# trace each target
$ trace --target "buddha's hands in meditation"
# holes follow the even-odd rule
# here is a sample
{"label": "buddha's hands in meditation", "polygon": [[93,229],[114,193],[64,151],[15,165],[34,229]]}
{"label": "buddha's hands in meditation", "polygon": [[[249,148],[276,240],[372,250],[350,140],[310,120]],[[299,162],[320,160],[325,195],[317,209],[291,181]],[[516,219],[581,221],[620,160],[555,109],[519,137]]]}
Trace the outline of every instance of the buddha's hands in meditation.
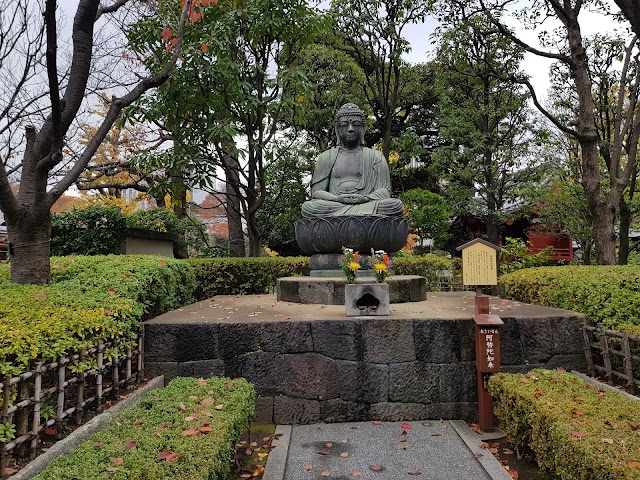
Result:
{"label": "buddha's hands in meditation", "polygon": [[363,195],[357,194],[343,194],[338,196],[338,201],[345,204],[360,204],[365,203],[369,201],[369,199]]}

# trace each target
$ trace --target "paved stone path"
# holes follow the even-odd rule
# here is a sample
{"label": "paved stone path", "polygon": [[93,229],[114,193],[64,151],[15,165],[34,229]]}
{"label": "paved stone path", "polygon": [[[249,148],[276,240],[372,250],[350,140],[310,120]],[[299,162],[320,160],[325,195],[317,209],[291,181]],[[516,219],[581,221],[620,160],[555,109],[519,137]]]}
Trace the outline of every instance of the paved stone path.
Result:
{"label": "paved stone path", "polygon": [[334,479],[393,480],[400,479],[457,480],[507,480],[511,478],[497,460],[485,449],[480,448],[480,440],[463,421],[429,421],[391,422],[362,422],[289,426],[279,426],[277,432],[283,435],[274,443],[275,448],[271,451],[263,480],[299,480]]}

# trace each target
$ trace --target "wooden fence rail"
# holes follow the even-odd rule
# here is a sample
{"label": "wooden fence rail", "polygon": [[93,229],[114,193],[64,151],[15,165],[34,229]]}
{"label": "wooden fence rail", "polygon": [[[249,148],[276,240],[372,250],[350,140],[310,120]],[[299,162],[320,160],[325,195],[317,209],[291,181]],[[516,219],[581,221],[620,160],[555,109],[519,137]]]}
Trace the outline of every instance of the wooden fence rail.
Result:
{"label": "wooden fence rail", "polygon": [[[84,423],[88,408],[100,412],[111,399],[117,399],[121,391],[131,382],[143,382],[143,338],[140,334],[137,349],[128,348],[122,356],[109,358],[109,352],[118,347],[117,341],[101,344],[96,348],[61,357],[55,362],[47,364],[38,363],[30,370],[15,376],[5,374],[0,385],[2,406],[0,417],[0,480],[7,477],[9,457],[33,458],[37,455],[39,437],[44,433],[53,435],[59,439],[66,424],[72,420],[76,427]],[[10,427],[16,430],[10,439],[2,433]],[[86,365],[95,362],[87,371]]]}
{"label": "wooden fence rail", "polygon": [[625,331],[608,330],[601,323],[595,326],[583,324],[582,329],[584,350],[587,362],[588,374],[592,377],[603,373],[609,385],[620,384],[628,389],[628,393],[635,394],[640,386],[640,337],[630,335]]}

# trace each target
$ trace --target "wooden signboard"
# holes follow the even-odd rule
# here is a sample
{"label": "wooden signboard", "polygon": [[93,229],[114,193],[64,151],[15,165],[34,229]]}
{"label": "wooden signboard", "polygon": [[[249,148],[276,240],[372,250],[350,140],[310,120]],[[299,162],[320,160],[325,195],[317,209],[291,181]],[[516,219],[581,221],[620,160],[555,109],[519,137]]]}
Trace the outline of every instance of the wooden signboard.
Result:
{"label": "wooden signboard", "polygon": [[482,286],[497,285],[497,253],[501,248],[481,239],[476,239],[457,248],[459,252],[462,249],[463,284],[470,286]]}

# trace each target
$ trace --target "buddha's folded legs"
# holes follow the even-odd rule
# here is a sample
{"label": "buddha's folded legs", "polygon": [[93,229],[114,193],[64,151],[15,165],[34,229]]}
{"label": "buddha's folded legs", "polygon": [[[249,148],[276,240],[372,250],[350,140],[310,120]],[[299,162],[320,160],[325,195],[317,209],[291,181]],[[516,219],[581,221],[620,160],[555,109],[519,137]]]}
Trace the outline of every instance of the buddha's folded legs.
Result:
{"label": "buddha's folded legs", "polygon": [[302,217],[348,216],[365,216],[369,215],[394,217],[403,215],[403,204],[399,199],[391,198],[387,199],[375,200],[360,204],[352,205],[348,205],[338,202],[327,200],[319,200],[315,199],[304,202],[302,206]]}

